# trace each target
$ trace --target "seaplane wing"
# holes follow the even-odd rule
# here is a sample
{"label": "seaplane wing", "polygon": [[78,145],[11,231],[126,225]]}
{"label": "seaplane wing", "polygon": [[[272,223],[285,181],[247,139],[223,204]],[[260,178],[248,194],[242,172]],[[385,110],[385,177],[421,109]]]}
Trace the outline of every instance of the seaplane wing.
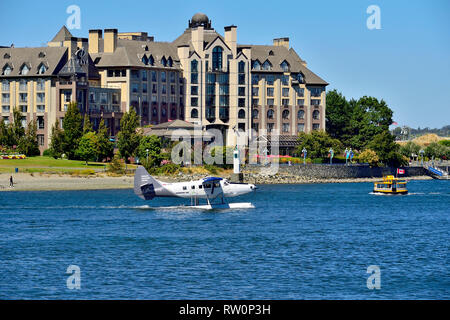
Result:
{"label": "seaplane wing", "polygon": [[207,177],[196,181],[169,183],[163,182],[156,179],[147,172],[144,167],[139,166],[136,171],[134,181],[134,191],[137,196],[144,200],[150,200],[156,197],[175,197],[191,199],[195,200],[195,204],[198,205],[198,199],[206,199],[209,206],[211,201],[217,199],[221,199],[224,204],[223,198],[239,196],[257,190],[256,186],[252,184],[238,183],[232,183],[225,179],[218,177]]}

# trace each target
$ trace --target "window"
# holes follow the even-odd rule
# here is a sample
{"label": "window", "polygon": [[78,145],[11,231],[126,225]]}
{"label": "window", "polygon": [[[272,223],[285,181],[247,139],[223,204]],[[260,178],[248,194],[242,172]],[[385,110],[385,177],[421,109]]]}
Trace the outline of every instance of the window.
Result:
{"label": "window", "polygon": [[300,132],[304,132],[305,126],[303,123],[299,123],[297,126],[297,131]]}
{"label": "window", "polygon": [[311,88],[311,96],[316,97],[320,97],[322,91],[321,88]]}
{"label": "window", "polygon": [[245,130],[246,124],[244,123],[238,123],[238,131],[242,131],[245,132]]}
{"label": "window", "polygon": [[176,110],[177,109],[173,108],[171,110],[171,118],[176,118]]}
{"label": "window", "polygon": [[148,84],[144,83],[142,85],[142,91],[143,93],[147,93],[147,85]]}
{"label": "window", "polygon": [[289,72],[289,65],[285,59],[281,64],[282,65],[280,65],[283,71],[285,72]]}
{"label": "window", "polygon": [[147,55],[144,55],[141,60],[143,64],[148,65],[149,61],[149,59],[145,56]]}
{"label": "window", "polygon": [[289,97],[289,88],[282,88],[282,96],[285,97]]}
{"label": "window", "polygon": [[319,130],[320,129],[320,125],[318,124],[313,124],[313,125],[312,129],[315,130]]}
{"label": "window", "polygon": [[267,96],[269,97],[273,97],[274,95],[274,88],[267,88]]}
{"label": "window", "polygon": [[175,85],[171,85],[171,93],[173,96],[176,92],[175,87]]}
{"label": "window", "polygon": [[147,81],[147,74],[148,76],[147,70],[141,70],[142,72],[142,79],[143,81]]}
{"label": "window", "polygon": [[47,70],[46,66],[42,63],[41,63],[39,68],[38,69],[38,74],[42,74],[41,75],[45,73]]}
{"label": "window", "polygon": [[28,97],[27,93],[20,93],[19,96],[19,102],[22,103],[27,103]]}
{"label": "window", "polygon": [[191,106],[196,107],[198,106],[198,98],[196,97],[192,97],[191,100]]}
{"label": "window", "polygon": [[191,95],[198,95],[198,86],[191,86]]}
{"label": "window", "polygon": [[272,106],[274,106],[274,99],[267,99],[267,105]]}
{"label": "window", "polygon": [[10,123],[9,118],[8,116],[4,116],[3,119],[4,124],[7,125]]}
{"label": "window", "polygon": [[151,71],[151,80],[154,82],[158,81],[157,80],[157,75],[156,71]]}
{"label": "window", "polygon": [[213,70],[222,70],[223,64],[223,48],[218,46],[214,48],[212,52],[212,62]]}
{"label": "window", "polygon": [[161,75],[161,82],[166,82],[167,81],[166,76],[166,72],[162,71],[160,75]]}
{"label": "window", "polygon": [[252,99],[252,106],[258,106],[259,104],[259,99],[254,99],[256,98]]}
{"label": "window", "polygon": [[238,101],[238,106],[241,107],[245,107],[246,103],[246,99],[244,98],[239,98]]}
{"label": "window", "polygon": [[304,83],[304,78],[303,74],[299,73],[297,76],[297,81],[298,79],[299,83]]}
{"label": "window", "polygon": [[27,126],[27,121],[26,117],[22,117],[21,120],[21,126],[24,128],[28,127]]}
{"label": "window", "polygon": [[297,99],[297,105],[300,106],[304,106],[304,99]]}
{"label": "window", "polygon": [[45,124],[44,121],[44,117],[42,116],[38,116],[37,119],[38,129],[44,129]]}
{"label": "window", "polygon": [[257,60],[255,60],[253,64],[253,69],[256,70],[261,70],[261,65],[259,61]]}
{"label": "window", "polygon": [[191,118],[196,118],[194,119],[198,118],[198,110],[196,109],[192,109],[191,114]]}
{"label": "window", "polygon": [[198,71],[198,61],[196,60],[192,60],[191,63],[191,72],[197,73]]}
{"label": "window", "polygon": [[274,110],[270,109],[271,110],[268,110],[267,114],[267,118],[269,119],[273,119],[274,117]]}
{"label": "window", "polygon": [[320,115],[320,114],[318,110],[314,110],[312,116],[314,120],[318,120]]}
{"label": "window", "polygon": [[9,105],[10,101],[10,94],[8,93],[3,93],[2,96],[2,102],[3,104],[8,103]]}
{"label": "window", "polygon": [[29,67],[25,64],[24,64],[21,69],[20,72],[21,75],[25,75],[28,74],[29,70]]}
{"label": "window", "polygon": [[155,106],[152,111],[153,118],[154,117],[156,117],[158,113],[157,109]]}
{"label": "window", "polygon": [[322,100],[318,99],[311,99],[311,105],[314,106],[318,106],[320,105],[320,101]]}
{"label": "window", "polygon": [[2,112],[5,113],[10,113],[10,106],[8,105],[3,105],[2,108]]}
{"label": "window", "polygon": [[26,80],[22,80],[20,81],[19,90],[22,91],[26,91],[27,89],[27,82]]}
{"label": "window", "polygon": [[259,87],[252,87],[252,96],[259,96]]}
{"label": "window", "polygon": [[161,60],[161,64],[165,67],[167,65],[167,61],[165,57],[164,56]]}
{"label": "window", "polygon": [[139,79],[139,70],[131,70],[131,78],[135,79]]}
{"label": "window", "polygon": [[164,84],[162,84],[161,89],[161,94],[165,95],[166,93],[167,95],[166,85]]}
{"label": "window", "polygon": [[289,132],[289,123],[283,123],[282,128],[282,132],[286,133]]}
{"label": "window", "polygon": [[173,61],[171,57],[169,57],[167,61],[167,63],[168,67],[172,67],[173,65]]}
{"label": "window", "polygon": [[37,134],[38,145],[40,146],[44,146],[44,135],[40,135],[42,134],[38,135]]}
{"label": "window", "polygon": [[191,73],[191,83],[194,84],[198,84],[198,73]]}
{"label": "window", "polygon": [[71,102],[72,95],[71,91],[65,91],[64,94],[64,102],[69,103]]}
{"label": "window", "polygon": [[161,111],[161,116],[164,117],[165,117],[167,113],[166,108],[162,108]]}
{"label": "window", "polygon": [[37,105],[37,113],[44,113],[45,111],[45,105]]}
{"label": "window", "polygon": [[240,109],[238,113],[238,118],[241,119],[245,119],[245,111],[242,109]]}
{"label": "window", "polygon": [[288,106],[289,104],[289,99],[282,99],[282,105],[284,106]]}
{"label": "window", "polygon": [[238,87],[238,95],[241,96],[245,96],[245,87]]}
{"label": "window", "polygon": [[259,75],[252,75],[252,84],[256,84],[256,86],[259,82]]}
{"label": "window", "polygon": [[282,75],[281,78],[282,85],[286,85],[285,86],[289,85],[289,76],[286,75]]}
{"label": "window", "polygon": [[252,112],[252,118],[254,119],[258,119],[259,115],[259,111],[257,109],[253,109]]}
{"label": "window", "polygon": [[2,83],[2,90],[3,92],[8,91],[10,91],[10,84],[8,80],[3,80]]}
{"label": "window", "polygon": [[9,75],[11,73],[12,69],[9,64],[6,64],[4,68],[3,69],[3,75]]}
{"label": "window", "polygon": [[45,93],[37,93],[36,98],[37,96],[37,103],[45,103]]}
{"label": "window", "polygon": [[170,72],[169,74],[169,78],[171,83],[175,83],[175,74],[174,72]]}
{"label": "window", "polygon": [[238,65],[238,72],[241,73],[245,73],[245,63],[244,61],[240,61]]}
{"label": "window", "polygon": [[271,63],[267,60],[263,63],[262,68],[262,69],[268,71],[272,69],[272,67]]}
{"label": "window", "polygon": [[274,123],[268,123],[267,126],[267,132],[269,133],[273,131],[274,127]]}
{"label": "window", "polygon": [[266,77],[266,81],[268,85],[274,85],[274,81],[275,79],[274,75],[269,75]]}
{"label": "window", "polygon": [[152,55],[151,54],[148,60],[148,62],[152,67],[154,64],[154,59]]}
{"label": "window", "polygon": [[45,81],[43,79],[39,79],[37,82],[37,90],[40,91],[44,91],[45,89]]}
{"label": "window", "polygon": [[289,111],[287,110],[283,110],[282,114],[282,118],[284,119],[288,119],[289,117]]}
{"label": "window", "polygon": [[139,91],[139,84],[137,83],[132,83],[132,93],[138,93]]}
{"label": "window", "polygon": [[157,93],[157,85],[156,84],[152,84],[152,93]]}
{"label": "window", "polygon": [[303,110],[299,110],[297,114],[297,118],[300,120],[303,120],[304,118],[305,112]]}
{"label": "window", "polygon": [[238,73],[238,84],[242,85],[245,84],[245,75],[244,73],[240,73],[239,75]]}
{"label": "window", "polygon": [[20,112],[25,113],[26,113],[28,108],[27,109],[27,105],[21,105],[19,108]]}

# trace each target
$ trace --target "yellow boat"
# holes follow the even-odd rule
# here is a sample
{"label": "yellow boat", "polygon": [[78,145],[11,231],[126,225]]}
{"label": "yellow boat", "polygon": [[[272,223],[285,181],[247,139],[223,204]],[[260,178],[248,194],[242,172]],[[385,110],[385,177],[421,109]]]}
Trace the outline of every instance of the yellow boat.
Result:
{"label": "yellow boat", "polygon": [[378,181],[374,183],[374,187],[373,191],[374,193],[389,194],[407,194],[408,192],[406,185],[406,180],[400,179],[397,178],[392,175],[389,175],[385,177],[384,176],[383,181]]}

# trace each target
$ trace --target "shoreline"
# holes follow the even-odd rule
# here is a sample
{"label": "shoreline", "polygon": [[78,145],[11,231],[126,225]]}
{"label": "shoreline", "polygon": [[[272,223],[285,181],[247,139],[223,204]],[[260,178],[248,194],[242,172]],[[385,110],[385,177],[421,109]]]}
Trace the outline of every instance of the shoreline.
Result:
{"label": "shoreline", "polygon": [[[37,174],[23,173],[13,174],[14,184],[14,188],[9,188],[9,178],[11,174],[0,173],[0,192],[29,191],[65,191],[88,190],[133,189],[134,176],[109,176],[105,174],[100,174],[93,176],[76,176],[53,174]],[[267,177],[256,176],[247,178],[244,182],[249,183],[254,183],[258,185],[273,184],[309,184],[332,183],[366,183],[380,180],[380,178],[364,178],[324,179],[300,177],[277,176]],[[178,176],[154,177],[165,182],[188,181],[195,180],[204,177],[204,175],[195,175],[191,176],[183,175]],[[408,181],[415,180],[429,180],[433,178],[426,176],[415,176],[413,177],[405,177]],[[230,178],[225,176],[224,178]]]}

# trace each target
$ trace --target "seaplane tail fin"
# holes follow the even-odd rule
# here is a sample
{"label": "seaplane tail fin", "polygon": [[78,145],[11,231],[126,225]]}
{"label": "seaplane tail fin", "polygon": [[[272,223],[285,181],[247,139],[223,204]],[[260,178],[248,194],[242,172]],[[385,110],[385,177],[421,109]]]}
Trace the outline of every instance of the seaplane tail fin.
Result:
{"label": "seaplane tail fin", "polygon": [[143,166],[139,166],[136,170],[134,180],[134,191],[137,196],[144,200],[149,200],[153,199],[156,195],[155,189],[162,187],[160,183],[149,174]]}

